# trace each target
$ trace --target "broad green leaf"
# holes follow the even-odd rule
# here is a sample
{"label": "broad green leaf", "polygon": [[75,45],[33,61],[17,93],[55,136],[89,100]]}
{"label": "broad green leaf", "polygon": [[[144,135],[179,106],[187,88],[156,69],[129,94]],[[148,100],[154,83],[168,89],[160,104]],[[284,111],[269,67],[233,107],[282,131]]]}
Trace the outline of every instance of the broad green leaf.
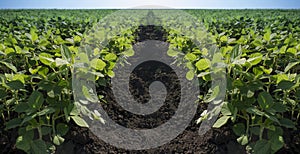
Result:
{"label": "broad green leaf", "polygon": [[240,59],[238,58],[242,55],[241,46],[242,45],[237,45],[232,49],[232,53],[231,51],[230,56],[231,62],[235,61],[236,59]]}
{"label": "broad green leaf", "polygon": [[15,90],[25,89],[24,88],[24,84],[19,80],[14,80],[9,82],[8,81],[7,85],[10,89]]}
{"label": "broad green leaf", "polygon": [[248,144],[249,140],[248,141],[248,136],[247,135],[244,135],[240,136],[238,139],[237,137],[237,142],[241,144],[241,145],[245,145]]}
{"label": "broad green leaf", "polygon": [[253,107],[250,107],[245,110],[249,113],[255,114],[261,116],[263,116],[265,113]]}
{"label": "broad green leaf", "polygon": [[31,37],[31,41],[34,42],[38,40],[38,36],[35,29],[31,29],[30,32]]}
{"label": "broad green leaf", "polygon": [[33,153],[37,153],[35,154],[42,153],[47,153],[47,147],[45,141],[41,140],[42,139],[38,139],[36,140],[35,140],[31,142],[31,146]]}
{"label": "broad green leaf", "polygon": [[25,79],[27,76],[23,74],[16,74],[13,76],[13,80],[18,80],[22,82],[24,85],[25,83]]}
{"label": "broad green leaf", "polygon": [[238,124],[234,124],[233,128],[232,128],[234,133],[238,136],[241,136],[246,133],[245,126],[245,124],[241,123],[236,123]]}
{"label": "broad green leaf", "polygon": [[14,53],[16,51],[12,48],[6,48],[4,52],[5,52],[6,56],[7,55],[11,53]]}
{"label": "broad green leaf", "polygon": [[287,74],[278,74],[273,76],[278,80],[276,80],[276,84],[278,84],[283,80],[287,80],[288,82],[289,78]]}
{"label": "broad green leaf", "polygon": [[290,69],[299,64],[300,64],[300,61],[296,61],[298,62],[291,62],[285,67],[284,72],[287,73]]}
{"label": "broad green leaf", "polygon": [[49,66],[54,62],[54,59],[52,59],[53,56],[47,53],[41,53],[40,55],[39,53],[39,58],[42,63]]}
{"label": "broad green leaf", "polygon": [[87,86],[83,85],[82,88],[82,92],[85,97],[88,101],[95,102],[97,102],[98,98],[97,100],[97,94],[96,96],[92,88],[88,88]]}
{"label": "broad green leaf", "polygon": [[177,50],[170,47],[169,48],[167,52],[167,55],[171,57],[174,57],[178,55],[179,53]]}
{"label": "broad green leaf", "polygon": [[53,139],[53,143],[56,145],[61,145],[64,141],[65,139],[59,135],[55,135]]}
{"label": "broad green leaf", "polygon": [[66,60],[64,60],[60,58],[56,58],[55,61],[56,67],[57,67],[68,64],[70,63]]}
{"label": "broad green leaf", "polygon": [[284,144],[284,140],[282,136],[275,135],[271,137],[270,140],[271,148],[273,152],[276,152],[282,148]]}
{"label": "broad green leaf", "polygon": [[204,101],[204,102],[208,103],[213,101],[218,96],[220,92],[220,86],[218,86],[214,87],[211,91],[210,89],[209,93],[205,96]]}
{"label": "broad green leaf", "polygon": [[78,116],[71,116],[71,117],[78,126],[85,127],[89,127],[87,123],[86,124],[85,120]]}
{"label": "broad green leaf", "polygon": [[68,61],[70,63],[72,58],[72,54],[68,47],[64,45],[61,45],[61,54],[63,59]]}
{"label": "broad green leaf", "polygon": [[209,68],[211,64],[210,60],[208,59],[203,58],[205,59],[201,59],[195,64],[197,68],[197,69],[201,71],[201,70],[205,70]]}
{"label": "broad green leaf", "polygon": [[254,154],[271,154],[271,145],[268,141],[263,139],[264,140],[260,140],[256,142],[254,148],[253,147]]}
{"label": "broad green leaf", "polygon": [[112,70],[108,70],[107,75],[112,78],[116,75],[115,74]]}
{"label": "broad green leaf", "polygon": [[117,59],[117,56],[113,53],[109,53],[103,58],[108,61],[113,61]]}
{"label": "broad green leaf", "polygon": [[248,60],[246,61],[249,62],[252,66],[256,65],[261,62],[263,55],[260,53],[255,53],[250,55]]}
{"label": "broad green leaf", "polygon": [[257,98],[259,104],[262,109],[266,109],[270,108],[273,103],[273,99],[271,95],[267,92],[264,91],[264,92],[259,93],[258,98],[258,100]]}
{"label": "broad green leaf", "polygon": [[270,114],[267,113],[263,115],[272,121],[278,123],[276,124],[280,124],[280,123],[276,116],[274,116]]}
{"label": "broad green leaf", "polygon": [[294,86],[294,83],[290,81],[283,80],[279,82],[278,87],[279,88],[283,90],[288,90]]}
{"label": "broad green leaf", "polygon": [[283,119],[280,119],[280,125],[285,127],[288,128],[295,128],[295,125],[293,121],[289,119],[285,118],[281,118]]}
{"label": "broad green leaf", "polygon": [[14,72],[16,73],[17,71],[17,69],[13,64],[2,61],[0,61],[0,64],[3,64],[4,65],[10,69]]}
{"label": "broad green leaf", "polygon": [[100,70],[101,71],[105,68],[106,64],[105,62],[100,59],[93,59],[91,62],[91,67],[97,70]]}
{"label": "broad green leaf", "polygon": [[16,119],[11,119],[10,121],[6,122],[5,126],[6,124],[6,129],[10,129],[15,128],[19,126],[20,126],[20,125],[22,121],[22,119],[18,118],[14,118]]}
{"label": "broad green leaf", "polygon": [[264,35],[264,41],[265,39],[268,43],[271,39],[271,29],[268,29]]}
{"label": "broad green leaf", "polygon": [[200,78],[201,77],[203,77],[207,75],[211,74],[211,72],[202,72],[196,76]]}
{"label": "broad green leaf", "polygon": [[17,138],[16,143],[16,147],[19,149],[26,151],[30,150],[31,145],[30,144],[33,139],[34,135],[34,134],[33,130],[27,131],[26,132],[25,128],[22,129],[21,127],[18,131],[20,136]]}
{"label": "broad green leaf", "polygon": [[54,113],[56,111],[55,108],[51,107],[47,107],[41,111],[37,112],[38,117],[39,116],[42,116],[47,114]]}
{"label": "broad green leaf", "polygon": [[191,70],[186,73],[186,77],[188,80],[192,80],[193,79],[195,75],[193,70]]}
{"label": "broad green leaf", "polygon": [[245,64],[247,60],[244,58],[240,58],[242,59],[238,59],[234,60],[232,64],[240,65],[244,65]]}
{"label": "broad green leaf", "polygon": [[60,123],[56,125],[56,133],[62,136],[63,136],[67,133],[69,129],[68,125],[63,123]]}
{"label": "broad green leaf", "polygon": [[220,37],[220,41],[223,42],[227,42],[228,40],[227,36],[224,35]]}
{"label": "broad green leaf", "polygon": [[230,117],[231,116],[223,116],[217,120],[213,126],[213,128],[219,128],[227,123],[227,122]]}
{"label": "broad green leaf", "polygon": [[192,53],[189,53],[185,55],[185,59],[186,59],[190,61],[194,61],[198,58],[197,57],[196,55]]}
{"label": "broad green leaf", "polygon": [[297,51],[297,49],[293,48],[289,48],[287,51],[287,52],[292,54],[295,55],[296,55]]}
{"label": "broad green leaf", "polygon": [[129,57],[133,56],[135,52],[134,52],[133,48],[128,48],[130,49],[127,49],[123,52],[122,52],[125,56]]}
{"label": "broad green leaf", "polygon": [[28,103],[31,107],[37,110],[40,109],[44,101],[44,98],[42,93],[37,91],[33,91],[31,95],[29,96]]}
{"label": "broad green leaf", "polygon": [[18,137],[16,141],[16,146],[17,148],[22,150],[25,151],[29,151],[30,149],[30,140],[25,138],[25,137],[21,135],[21,136]]}
{"label": "broad green leaf", "polygon": [[231,103],[225,102],[222,107],[221,110],[222,115],[226,115],[227,116],[233,115],[234,111],[233,112],[234,108]]}
{"label": "broad green leaf", "polygon": [[283,46],[280,48],[280,52],[278,53],[282,54],[286,54],[285,53],[287,49],[287,46]]}

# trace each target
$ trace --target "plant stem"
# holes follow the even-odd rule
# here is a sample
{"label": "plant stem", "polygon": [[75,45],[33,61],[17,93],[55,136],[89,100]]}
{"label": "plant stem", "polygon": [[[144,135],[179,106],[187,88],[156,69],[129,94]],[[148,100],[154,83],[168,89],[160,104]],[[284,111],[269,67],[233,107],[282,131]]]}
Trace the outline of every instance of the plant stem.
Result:
{"label": "plant stem", "polygon": [[262,140],[263,138],[264,127],[262,125],[260,128],[259,140]]}

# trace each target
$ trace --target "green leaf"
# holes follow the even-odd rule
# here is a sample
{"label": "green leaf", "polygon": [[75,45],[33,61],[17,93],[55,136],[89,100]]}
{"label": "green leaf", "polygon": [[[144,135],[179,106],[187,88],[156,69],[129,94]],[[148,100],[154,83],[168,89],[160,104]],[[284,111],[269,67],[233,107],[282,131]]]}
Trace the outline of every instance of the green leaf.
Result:
{"label": "green leaf", "polygon": [[195,61],[197,58],[198,57],[194,54],[192,53],[188,53],[185,55],[185,59],[189,60],[190,61]]}
{"label": "green leaf", "polygon": [[115,74],[112,70],[108,70],[107,75],[112,78],[116,75]]}
{"label": "green leaf", "polygon": [[64,60],[60,58],[56,58],[55,61],[56,67],[57,67],[68,64],[70,63],[66,60]]}
{"label": "green leaf", "polygon": [[10,69],[14,72],[16,73],[17,71],[17,69],[13,64],[2,61],[0,61],[0,63],[4,65]]}
{"label": "green leaf", "polygon": [[213,128],[219,128],[227,123],[227,122],[230,117],[231,116],[223,116],[217,120],[213,126]]}
{"label": "green leaf", "polygon": [[5,51],[6,56],[7,55],[11,53],[14,53],[16,51],[12,48],[6,48]]}
{"label": "green leaf", "polygon": [[246,126],[242,123],[236,123],[238,124],[234,124],[233,128],[233,132],[238,136],[241,136],[246,133],[245,130],[246,132],[245,127]]}
{"label": "green leaf", "polygon": [[236,61],[234,60],[239,59],[239,57],[240,57],[242,53],[241,49],[241,45],[236,45],[232,50],[232,52],[230,54],[230,58],[231,62]]}
{"label": "green leaf", "polygon": [[259,104],[262,109],[266,109],[270,108],[273,103],[273,99],[271,95],[267,92],[264,91],[264,92],[259,93],[258,98],[258,100],[257,98]]}
{"label": "green leaf", "polygon": [[255,114],[261,116],[263,116],[265,113],[253,107],[250,107],[245,110],[249,113]]}
{"label": "green leaf", "polygon": [[30,149],[30,140],[25,138],[25,137],[21,135],[21,136],[18,137],[16,141],[16,146],[17,148],[22,150],[25,151],[29,151]]}
{"label": "green leaf", "polygon": [[253,134],[258,136],[260,133],[260,128],[258,127],[251,127],[250,130],[252,134],[253,132]]}
{"label": "green leaf", "polygon": [[71,117],[78,126],[85,127],[89,127],[87,123],[86,124],[85,120],[78,116],[71,116]]}
{"label": "green leaf", "polygon": [[205,59],[201,59],[195,64],[197,68],[197,69],[201,71],[201,70],[205,70],[209,68],[211,64],[209,59],[207,59],[203,58]]}
{"label": "green leaf", "polygon": [[82,88],[82,92],[85,97],[88,101],[95,102],[97,102],[98,101],[97,96],[97,94],[96,96],[92,88],[89,89],[87,86],[83,85]]}
{"label": "green leaf", "polygon": [[222,115],[224,115],[229,116],[234,114],[234,112],[235,108],[233,107],[231,103],[225,102],[222,107],[221,110]]}
{"label": "green leaf", "polygon": [[61,54],[63,59],[68,61],[69,63],[72,61],[70,61],[72,58],[72,54],[68,47],[64,45],[61,45]]}
{"label": "green leaf", "polygon": [[19,113],[24,112],[28,112],[28,111],[30,108],[27,102],[26,103],[24,102],[25,103],[20,103],[15,106],[15,111]]}
{"label": "green leaf", "polygon": [[253,66],[259,64],[262,60],[263,55],[260,53],[255,53],[250,55],[248,60],[246,61],[248,62]]}
{"label": "green leaf", "polygon": [[35,29],[31,29],[30,32],[31,37],[31,41],[34,42],[38,40],[38,35],[36,34],[36,30]]}
{"label": "green leaf", "polygon": [[100,59],[93,59],[91,62],[91,67],[97,70],[100,70],[101,71],[105,68],[106,64],[105,62]]}
{"label": "green leaf", "polygon": [[287,73],[290,69],[299,64],[300,64],[300,61],[296,61],[298,62],[291,62],[285,67],[284,72]]}
{"label": "green leaf", "polygon": [[40,154],[44,154],[48,153],[47,151],[47,147],[45,141],[41,140],[42,139],[38,139],[36,140],[35,140],[31,142],[31,146],[33,153]]}
{"label": "green leaf", "polygon": [[188,80],[192,80],[193,79],[195,75],[193,70],[191,70],[186,73],[186,77]]}
{"label": "green leaf", "polygon": [[170,47],[169,48],[167,52],[167,55],[171,57],[174,57],[178,55],[179,53],[177,50]]}
{"label": "green leaf", "polygon": [[13,119],[7,122],[6,122],[5,126],[6,124],[6,129],[10,129],[15,128],[21,125],[22,119],[18,118],[14,118],[16,119]]}
{"label": "green leaf", "polygon": [[213,72],[201,72],[201,73],[196,76],[198,77],[203,77],[212,73]]}
{"label": "green leaf", "polygon": [[276,152],[282,148],[284,144],[284,140],[282,136],[279,136],[275,135],[270,139],[271,147],[272,151],[275,152]]}
{"label": "green leaf", "polygon": [[283,118],[278,121],[280,121],[280,125],[285,127],[288,128],[295,128],[295,126],[294,122],[289,119],[285,118]]}
{"label": "green leaf", "polygon": [[224,35],[220,37],[220,41],[223,42],[227,42],[228,40],[227,36]]}
{"label": "green leaf", "polygon": [[125,50],[123,53],[125,56],[129,57],[133,56],[135,52],[134,51],[132,47],[130,48]]}
{"label": "green leaf", "polygon": [[24,89],[24,84],[19,80],[13,80],[15,81],[11,81],[7,83],[7,85],[10,89],[15,90]]}
{"label": "green leaf", "polygon": [[288,78],[287,74],[278,74],[273,76],[278,80],[276,80],[276,84],[278,84],[283,80],[289,80],[289,76]]}
{"label": "green leaf", "polygon": [[39,58],[42,63],[49,66],[54,62],[54,59],[52,59],[53,56],[47,53],[41,53],[40,55],[39,53]]}
{"label": "green leaf", "polygon": [[208,103],[211,102],[216,98],[217,98],[217,97],[220,92],[220,86],[218,86],[214,87],[211,91],[210,89],[209,93],[205,96],[204,101],[204,102]]}
{"label": "green leaf", "polygon": [[29,97],[28,102],[29,106],[31,106],[33,108],[38,110],[39,109],[40,109],[44,101],[43,94],[37,91],[33,91],[31,95]]}
{"label": "green leaf", "polygon": [[253,147],[254,153],[255,154],[270,154],[271,152],[271,145],[268,141],[264,140],[260,140],[256,142],[254,148]]}
{"label": "green leaf", "polygon": [[63,123],[60,123],[56,125],[56,131],[57,129],[56,133],[62,136],[63,136],[67,133],[69,129],[68,125]]}
{"label": "green leaf", "polygon": [[51,107],[47,107],[41,111],[37,112],[38,117],[39,116],[42,116],[47,114],[54,113],[56,111],[55,108]]}
{"label": "green leaf", "polygon": [[244,135],[240,136],[238,139],[237,137],[237,142],[241,144],[241,145],[245,145],[248,144],[249,140],[248,142],[248,136],[247,135]]}
{"label": "green leaf", "polygon": [[53,139],[53,143],[56,145],[61,145],[64,141],[65,139],[59,135],[55,135]]}
{"label": "green leaf", "polygon": [[289,48],[287,51],[287,52],[292,54],[295,55],[296,55],[297,51],[297,49],[293,48]]}
{"label": "green leaf", "polygon": [[269,28],[264,35],[264,41],[265,39],[268,43],[271,39],[271,30]]}
{"label": "green leaf", "polygon": [[240,65],[244,65],[245,64],[247,60],[244,58],[240,58],[242,59],[237,59],[232,62],[232,64]]}
{"label": "green leaf", "polygon": [[27,152],[29,151],[31,146],[30,144],[34,136],[34,134],[33,130],[28,131],[27,132],[25,128],[20,128],[18,131],[20,135],[17,139],[16,142],[16,147],[19,149],[23,150]]}
{"label": "green leaf", "polygon": [[13,80],[18,80],[22,82],[24,85],[25,83],[25,81],[26,75],[22,74],[16,74],[13,76]]}
{"label": "green leaf", "polygon": [[109,53],[103,58],[108,61],[113,61],[117,59],[117,56],[113,53]]}
{"label": "green leaf", "polygon": [[279,82],[281,83],[278,84],[278,88],[282,89],[283,90],[288,90],[294,86],[294,83],[290,81],[283,80]]}

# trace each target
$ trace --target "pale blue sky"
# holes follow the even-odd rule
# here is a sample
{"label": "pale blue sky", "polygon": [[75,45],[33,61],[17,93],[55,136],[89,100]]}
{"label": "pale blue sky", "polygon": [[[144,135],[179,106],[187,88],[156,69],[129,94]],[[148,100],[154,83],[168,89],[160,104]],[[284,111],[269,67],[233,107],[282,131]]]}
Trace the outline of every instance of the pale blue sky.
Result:
{"label": "pale blue sky", "polygon": [[300,8],[300,0],[0,0],[0,8],[4,9],[37,8],[53,8],[76,9],[85,8],[89,9],[102,8],[130,8],[139,6],[150,5],[163,6],[173,8],[194,8],[215,9],[219,8],[220,9],[233,9],[256,8],[280,8],[285,9]]}

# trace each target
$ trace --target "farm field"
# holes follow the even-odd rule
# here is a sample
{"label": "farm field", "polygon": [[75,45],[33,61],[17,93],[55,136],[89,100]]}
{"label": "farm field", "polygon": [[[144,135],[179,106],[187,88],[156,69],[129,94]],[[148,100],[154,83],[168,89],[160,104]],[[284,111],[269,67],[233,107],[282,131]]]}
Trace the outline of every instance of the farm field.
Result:
{"label": "farm field", "polygon": [[[188,80],[197,78],[200,90],[197,113],[185,131],[169,143],[154,149],[139,151],[131,151],[114,147],[100,140],[89,131],[87,123],[82,117],[85,112],[82,104],[75,102],[72,87],[73,64],[77,61],[82,42],[88,42],[87,33],[106,16],[119,10],[0,10],[0,153],[7,153],[86,153],[99,153],[103,152],[118,153],[140,153],[230,153],[234,152],[243,153],[269,154],[274,153],[300,153],[300,10],[182,10],[198,20],[212,38],[214,43],[218,48],[226,66],[226,92],[224,102],[219,116],[212,129],[203,136],[198,136],[198,129],[201,122],[205,121],[207,117],[203,113],[214,94],[221,91],[211,88],[212,79],[210,69],[215,62],[206,58],[207,51],[206,47],[197,48],[193,42],[179,30],[164,29],[163,25],[174,24],[175,19],[165,19],[157,14],[141,13],[140,16],[149,14],[163,23],[162,27],[150,25],[134,26],[130,29],[123,29],[117,25],[113,28],[120,28],[121,34],[111,39],[101,52],[98,46],[90,50],[99,57],[95,59],[87,56],[85,63],[90,63],[96,77],[97,94],[104,109],[120,124],[127,125],[126,121],[132,121],[128,126],[135,125],[145,128],[150,128],[162,123],[170,118],[172,114],[168,109],[162,109],[167,114],[144,121],[119,109],[110,88],[112,79],[115,75],[114,68],[118,60],[125,60],[136,54],[132,49],[132,44],[149,39],[160,40],[168,43],[177,50],[168,49],[167,54],[180,62],[181,66],[190,69],[185,75]],[[169,98],[169,103],[178,99],[176,93]],[[137,73],[133,78],[138,81],[142,77]],[[150,90],[142,87],[142,91]],[[169,105],[175,111],[176,107]],[[88,95],[87,89],[83,94]],[[180,60],[179,55],[184,55]]]}

